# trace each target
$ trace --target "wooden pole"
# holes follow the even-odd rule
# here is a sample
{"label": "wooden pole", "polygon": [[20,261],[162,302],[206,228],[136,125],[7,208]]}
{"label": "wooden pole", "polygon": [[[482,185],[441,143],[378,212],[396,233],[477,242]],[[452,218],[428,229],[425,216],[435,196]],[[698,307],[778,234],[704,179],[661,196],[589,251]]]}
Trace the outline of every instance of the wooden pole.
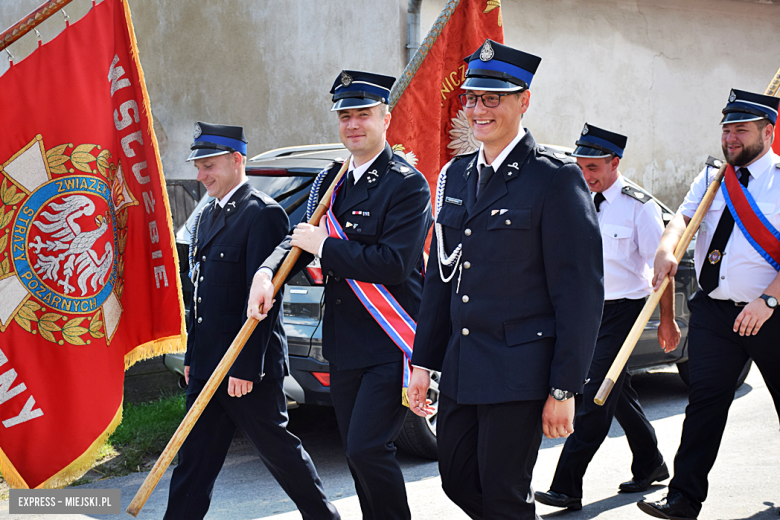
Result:
{"label": "wooden pole", "polygon": [[[255,318],[248,318],[218,365],[158,459],[126,510],[131,516],[136,517],[151,494],[191,430],[222,381],[259,322]],[[318,205],[309,222],[313,225],[318,225],[321,218],[327,211],[334,188],[347,169],[350,162],[348,158],[344,163],[325,194],[321,197]],[[275,295],[280,290],[301,253],[301,249],[294,246],[274,277],[273,282]]]}
{"label": "wooden pole", "polygon": [[[594,400],[597,405],[603,406],[629,358],[645,327],[660,300],[670,281],[668,275],[663,281],[661,287],[650,295],[611,366]],[[720,186],[726,167],[725,162],[720,168],[715,178],[710,184],[706,193],[696,212],[686,228],[675,249],[674,255],[679,264],[700,224],[709,208]]]}
{"label": "wooden pole", "polygon": [[[669,277],[666,277],[658,291],[654,291],[650,296],[612,364],[594,400],[597,405],[603,406],[611,391],[617,379],[620,375],[644,329],[669,282]],[[677,245],[675,249],[675,255],[678,265],[681,259],[711,204],[719,188],[725,172],[726,164],[724,163],[720,168],[715,178],[708,188],[702,201]],[[780,68],[775,75],[765,90],[765,95],[774,96],[780,87]]]}
{"label": "wooden pole", "polygon": [[21,20],[0,34],[0,51],[1,51],[19,39],[72,1],[73,0],[51,0],[44,3]]}

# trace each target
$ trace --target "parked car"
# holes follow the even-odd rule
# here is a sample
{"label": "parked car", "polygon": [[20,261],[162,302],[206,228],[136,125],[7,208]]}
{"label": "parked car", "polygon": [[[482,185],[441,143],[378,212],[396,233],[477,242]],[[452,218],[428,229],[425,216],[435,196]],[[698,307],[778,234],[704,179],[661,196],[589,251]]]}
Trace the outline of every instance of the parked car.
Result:
{"label": "parked car", "polygon": [[[291,375],[285,379],[284,388],[290,408],[302,405],[331,405],[329,390],[330,381],[328,363],[322,354],[322,329],[324,281],[317,259],[288,281],[282,303],[288,343]],[[271,196],[286,209],[292,224],[299,222],[304,214],[310,188],[316,174],[336,159],[348,157],[348,153],[342,144],[328,144],[275,149],[248,159],[246,170],[251,184],[259,190]],[[649,321],[628,362],[628,370],[633,373],[676,364],[681,378],[687,385],[687,338],[689,314],[687,303],[689,296],[698,289],[693,262],[694,240],[688,249],[679,267],[675,282],[676,319],[682,334],[679,348],[667,354],[658,345],[656,331],[660,321],[658,308]],[[437,414],[422,419],[409,411],[404,426],[396,442],[399,447],[414,454],[431,459],[437,459],[436,434]],[[192,285],[187,275],[187,260],[190,235],[195,217],[210,200],[209,196],[204,196],[186,222],[176,233],[177,249],[180,260],[182,288],[186,311],[192,298]],[[183,354],[166,355],[164,361],[169,370],[180,376],[180,384],[184,387],[183,370]],[[438,374],[434,374],[428,397],[435,406],[438,401]],[[661,208],[664,222],[670,221],[674,213],[661,202],[654,198]],[[749,361],[738,384],[743,382],[750,367]],[[571,150],[563,147],[550,146],[561,153]]]}

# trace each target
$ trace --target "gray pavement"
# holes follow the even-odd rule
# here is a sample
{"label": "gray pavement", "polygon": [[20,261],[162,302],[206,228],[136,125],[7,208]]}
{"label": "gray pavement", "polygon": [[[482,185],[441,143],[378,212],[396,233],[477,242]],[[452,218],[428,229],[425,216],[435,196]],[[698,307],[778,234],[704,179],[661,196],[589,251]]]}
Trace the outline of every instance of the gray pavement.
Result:
{"label": "gray pavement", "polygon": [[[780,507],[780,439],[777,415],[760,373],[754,367],[737,395],[716,464],[710,476],[710,495],[699,518],[705,520],[777,520]],[[260,519],[289,520],[301,518],[294,505],[281,490],[246,442],[239,438],[235,443],[216,485],[208,520],[253,520]],[[649,519],[634,503],[641,498],[661,499],[666,491],[665,485],[655,485],[645,493],[625,495],[616,493],[618,484],[630,478],[630,453],[622,431],[615,422],[608,438],[594,459],[585,478],[583,511],[569,512],[538,504],[538,512],[543,518],[573,520],[598,519],[602,520]],[[291,429],[300,436],[315,462],[329,497],[336,505],[345,520],[361,519],[359,505],[341,449],[333,412],[323,407],[291,411]],[[656,428],[661,449],[670,465],[679,442],[686,401],[685,389],[675,372],[638,375],[635,382],[647,414]],[[399,452],[398,458],[403,468],[412,512],[415,519],[467,519],[465,515],[449,501],[442,491],[436,463],[412,457]],[[544,439],[532,481],[536,490],[547,490],[564,442]],[[122,493],[122,509],[126,508],[147,474],[142,473],[120,478],[101,481],[81,487],[120,489]],[[165,510],[171,470],[170,468],[139,515],[140,519],[161,519]],[[132,518],[124,513],[120,515],[59,515],[64,520]],[[0,503],[0,518],[47,520],[54,516],[8,515],[8,503]]]}

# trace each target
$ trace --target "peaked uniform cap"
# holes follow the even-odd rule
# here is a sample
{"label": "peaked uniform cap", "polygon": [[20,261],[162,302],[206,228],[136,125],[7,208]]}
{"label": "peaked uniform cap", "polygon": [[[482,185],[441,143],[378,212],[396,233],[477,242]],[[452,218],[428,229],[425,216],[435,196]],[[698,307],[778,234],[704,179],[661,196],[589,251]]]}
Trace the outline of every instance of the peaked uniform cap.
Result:
{"label": "peaked uniform cap", "polygon": [[373,107],[381,103],[388,103],[391,89],[396,79],[395,77],[353,70],[343,70],[336,79],[330,91],[333,95],[332,99],[334,103],[330,111]]}
{"label": "peaked uniform cap", "polygon": [[466,79],[462,85],[461,89],[472,90],[498,91],[509,92],[528,89],[542,58],[506,46],[488,39],[473,54],[463,59],[469,65],[466,74]]}
{"label": "peaked uniform cap", "polygon": [[570,156],[577,157],[602,158],[610,156],[616,156],[622,159],[627,142],[627,137],[586,123],[581,133],[580,139],[576,141],[577,148]]}
{"label": "peaked uniform cap", "polygon": [[720,124],[742,122],[757,121],[763,119],[769,120],[773,125],[776,123],[780,98],[734,89],[732,89],[729,98],[728,103],[722,112],[724,116]]}
{"label": "peaked uniform cap", "polygon": [[195,123],[194,143],[190,146],[192,151],[187,160],[187,162],[202,158],[216,156],[234,152],[238,152],[245,156],[247,155],[247,140],[242,126],[236,126],[222,125],[200,122]]}

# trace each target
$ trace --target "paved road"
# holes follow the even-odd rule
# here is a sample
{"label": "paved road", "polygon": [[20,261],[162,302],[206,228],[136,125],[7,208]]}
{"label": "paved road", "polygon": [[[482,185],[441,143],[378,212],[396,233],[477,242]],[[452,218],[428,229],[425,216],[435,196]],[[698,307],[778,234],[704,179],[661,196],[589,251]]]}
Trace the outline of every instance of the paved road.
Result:
{"label": "paved road", "polygon": [[[766,387],[757,369],[753,368],[744,386],[738,391],[717,463],[711,475],[710,497],[705,504],[700,520],[778,520],[780,509],[780,437],[777,417]],[[217,482],[208,520],[300,519],[300,515],[244,440],[237,440]],[[618,484],[630,477],[630,453],[621,428],[615,423],[606,442],[593,461],[585,480],[584,509],[578,512],[565,512],[539,504],[538,513],[545,519],[585,520],[590,519],[611,520],[650,519],[636,508],[635,502],[643,497],[659,500],[666,491],[666,486],[656,485],[643,494],[626,495],[616,494]],[[330,499],[334,501],[345,520],[361,519],[358,501],[342,454],[333,414],[329,409],[292,410],[292,429],[301,437],[316,463]],[[657,431],[661,449],[670,463],[678,445],[686,402],[685,389],[675,372],[636,376],[635,381],[646,411]],[[436,463],[399,454],[406,480],[411,509],[415,519],[459,520],[468,518],[450,502],[441,490]],[[563,442],[544,439],[534,474],[535,489],[546,490],[551,480]],[[97,482],[83,487],[88,488],[118,488],[122,490],[122,508],[126,507],[146,475],[136,474],[122,478]],[[170,476],[169,469],[138,518],[143,519],[161,519],[165,509]],[[9,515],[7,502],[0,504],[0,518],[47,520],[53,516]],[[69,515],[58,517],[66,520],[132,518],[123,514],[106,516]]]}

